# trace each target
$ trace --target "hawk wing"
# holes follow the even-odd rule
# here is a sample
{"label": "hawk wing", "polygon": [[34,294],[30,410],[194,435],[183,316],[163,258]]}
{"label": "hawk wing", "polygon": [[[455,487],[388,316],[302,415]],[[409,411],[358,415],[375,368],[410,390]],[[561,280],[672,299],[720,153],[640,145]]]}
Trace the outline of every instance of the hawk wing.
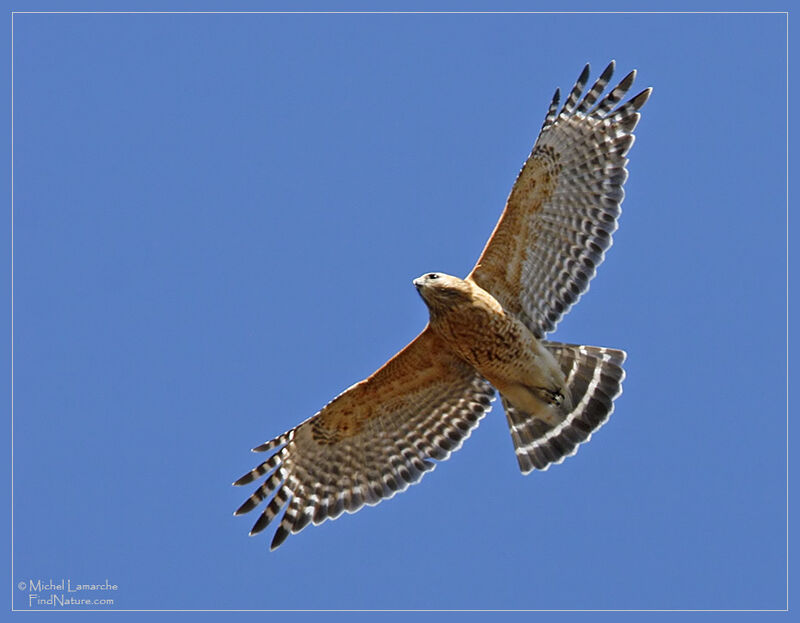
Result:
{"label": "hawk wing", "polygon": [[426,328],[417,338],[370,377],[349,388],[312,417],[284,434],[257,447],[254,451],[272,453],[266,460],[234,483],[242,486],[266,475],[265,480],[234,514],[250,512],[271,495],[270,500],[251,530],[251,535],[260,532],[286,507],[271,544],[271,549],[278,547],[289,534],[297,533],[312,522],[316,525],[339,516],[344,511],[354,513],[365,504],[374,505],[419,481],[423,474],[436,466],[430,459],[443,460],[459,447],[489,410],[494,393],[490,385],[448,350],[430,328]]}
{"label": "hawk wing", "polygon": [[586,290],[612,241],[624,195],[623,184],[627,178],[626,155],[634,140],[633,131],[640,117],[638,111],[651,94],[649,88],[615,109],[633,83],[636,71],[632,71],[595,106],[614,72],[613,60],[589,90],[581,99],[590,72],[588,63],[559,112],[559,90],[555,94],[538,138],[512,189],[504,211],[478,262],[469,277],[498,300],[505,309],[517,315],[538,338],[552,331],[561,318]]}

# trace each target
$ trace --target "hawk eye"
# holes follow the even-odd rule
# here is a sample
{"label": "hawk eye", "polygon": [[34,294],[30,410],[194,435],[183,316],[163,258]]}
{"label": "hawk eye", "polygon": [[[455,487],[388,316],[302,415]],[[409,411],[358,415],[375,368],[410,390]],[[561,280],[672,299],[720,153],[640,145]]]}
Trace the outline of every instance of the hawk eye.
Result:
{"label": "hawk eye", "polygon": [[432,280],[438,279],[439,275],[435,273],[432,273],[428,275],[428,277],[431,281]]}

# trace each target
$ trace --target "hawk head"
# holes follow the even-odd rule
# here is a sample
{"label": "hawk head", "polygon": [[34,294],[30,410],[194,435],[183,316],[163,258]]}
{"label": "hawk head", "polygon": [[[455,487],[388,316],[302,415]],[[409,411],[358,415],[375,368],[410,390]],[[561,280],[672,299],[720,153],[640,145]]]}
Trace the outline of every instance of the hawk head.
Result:
{"label": "hawk head", "polygon": [[472,301],[472,289],[469,283],[459,278],[442,273],[427,273],[412,281],[414,286],[432,313],[445,311]]}

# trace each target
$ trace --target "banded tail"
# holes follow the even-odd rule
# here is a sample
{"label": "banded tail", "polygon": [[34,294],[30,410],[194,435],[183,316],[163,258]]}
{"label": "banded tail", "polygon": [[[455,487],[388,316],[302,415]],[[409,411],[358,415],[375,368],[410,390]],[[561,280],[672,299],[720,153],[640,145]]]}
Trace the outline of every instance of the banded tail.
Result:
{"label": "banded tail", "polygon": [[622,365],[626,356],[624,351],[605,348],[544,341],[544,345],[559,364],[565,376],[570,400],[565,401],[570,407],[559,424],[554,426],[535,414],[529,414],[515,408],[503,396],[502,399],[521,472],[526,474],[534,469],[545,470],[553,463],[560,463],[566,457],[575,454],[580,444],[589,440],[592,434],[608,419],[614,408],[613,401],[622,391],[621,385],[625,375]]}

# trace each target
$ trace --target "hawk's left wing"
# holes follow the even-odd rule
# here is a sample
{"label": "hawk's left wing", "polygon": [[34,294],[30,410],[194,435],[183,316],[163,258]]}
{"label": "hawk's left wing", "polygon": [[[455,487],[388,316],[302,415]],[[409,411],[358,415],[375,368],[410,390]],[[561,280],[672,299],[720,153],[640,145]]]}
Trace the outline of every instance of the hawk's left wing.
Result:
{"label": "hawk's left wing", "polygon": [[430,328],[426,328],[415,340],[371,376],[345,391],[314,416],[293,429],[254,449],[271,453],[268,459],[233,483],[242,486],[266,475],[265,480],[234,514],[250,512],[267,498],[272,497],[253,527],[250,534],[259,533],[286,507],[271,544],[273,550],[291,533],[297,533],[312,522],[316,525],[339,516],[344,510],[352,514],[365,504],[374,505],[415,483],[436,465],[429,459],[444,460],[458,448],[490,408],[494,390],[469,366],[452,354]]}
{"label": "hawk's left wing", "polygon": [[589,65],[585,67],[562,108],[558,110],[559,94],[557,90],[534,148],[513,186],[504,211],[478,262],[469,277],[498,300],[505,309],[517,315],[538,338],[553,330],[560,319],[585,291],[612,240],[624,195],[623,185],[627,177],[626,155],[634,140],[632,132],[640,117],[638,111],[648,98],[652,89],[646,89],[621,106],[615,108],[634,82],[634,70],[604,97],[600,98],[614,70],[613,60],[589,91],[581,97],[589,75]]}

